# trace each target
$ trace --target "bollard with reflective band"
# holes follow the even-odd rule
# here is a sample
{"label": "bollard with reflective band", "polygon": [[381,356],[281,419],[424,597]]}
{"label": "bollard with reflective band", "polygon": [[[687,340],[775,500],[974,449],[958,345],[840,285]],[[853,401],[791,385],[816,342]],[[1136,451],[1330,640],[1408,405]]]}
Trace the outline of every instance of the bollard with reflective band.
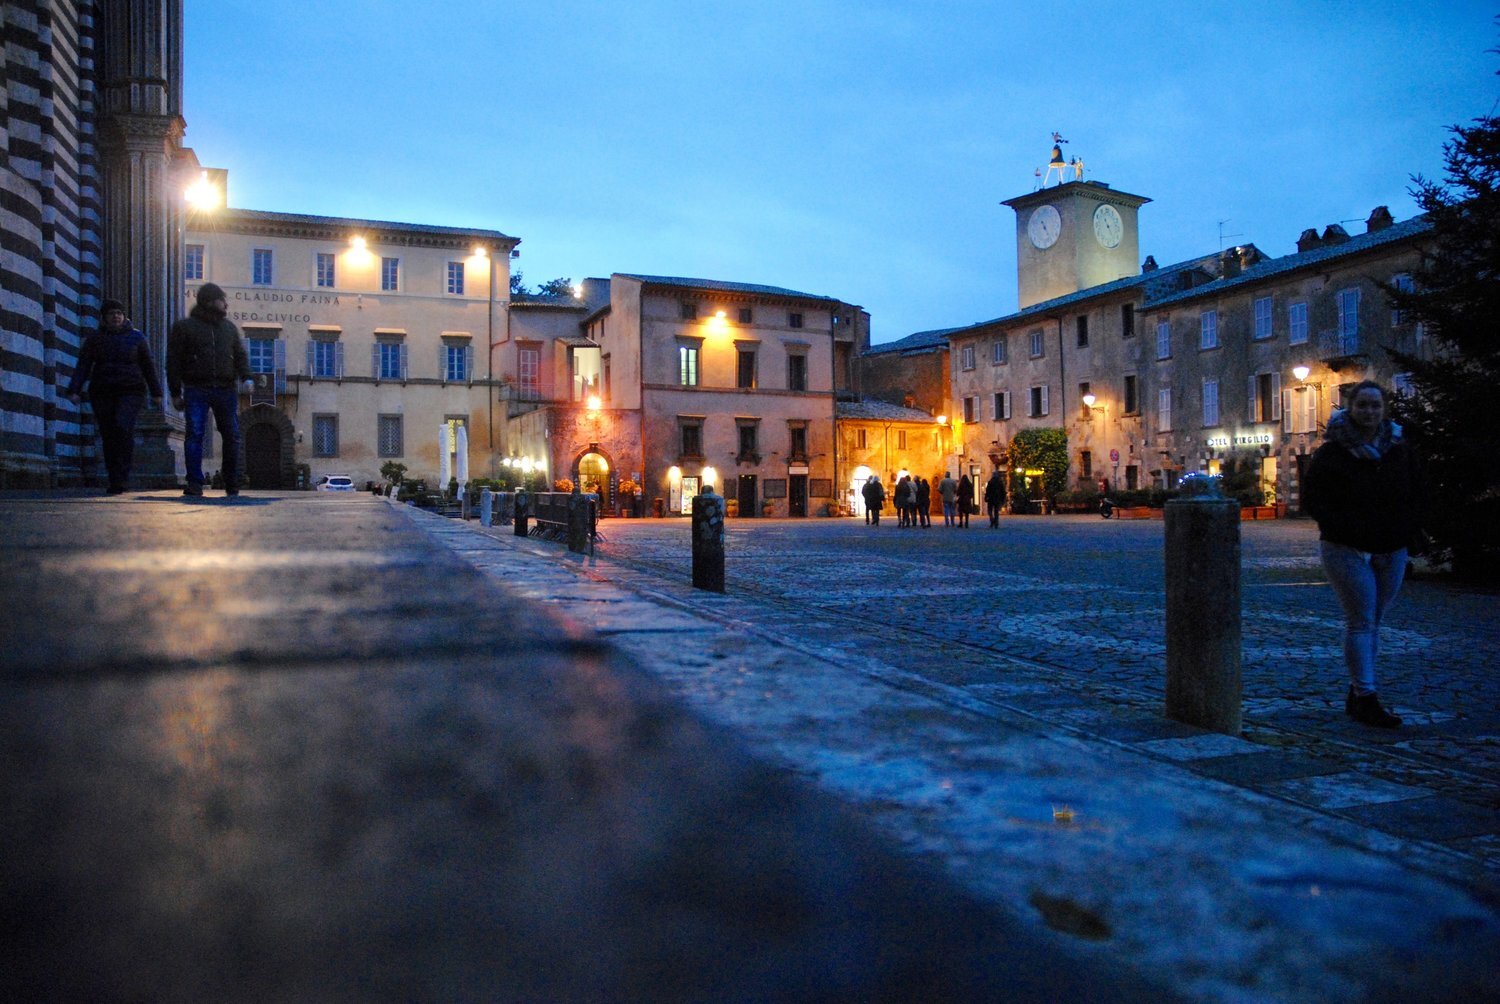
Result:
{"label": "bollard with reflective band", "polygon": [[714,493],[711,486],[705,486],[703,492],[692,499],[692,581],[695,588],[725,593],[725,499]]}
{"label": "bollard with reflective band", "polygon": [[513,519],[514,535],[524,537],[528,535],[529,525],[529,497],[527,492],[519,489],[514,495],[514,514]]}
{"label": "bollard with reflective band", "polygon": [[568,549],[575,553],[584,553],[588,548],[590,536],[589,531],[589,520],[591,496],[583,495],[576,484],[567,502],[567,533]]}
{"label": "bollard with reflective band", "polygon": [[1230,735],[1239,735],[1242,723],[1240,552],[1240,503],[1221,494],[1218,477],[1194,475],[1184,479],[1179,497],[1165,504],[1165,537],[1166,645],[1167,654],[1166,715],[1175,720]]}
{"label": "bollard with reflective band", "polygon": [[481,489],[479,512],[481,526],[488,527],[493,526],[493,519],[495,496],[489,488]]}

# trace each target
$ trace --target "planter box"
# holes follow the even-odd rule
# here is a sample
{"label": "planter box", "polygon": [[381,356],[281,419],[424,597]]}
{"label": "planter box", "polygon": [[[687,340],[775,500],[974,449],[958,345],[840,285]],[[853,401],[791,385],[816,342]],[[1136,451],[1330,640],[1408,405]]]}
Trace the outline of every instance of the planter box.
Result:
{"label": "planter box", "polygon": [[1115,510],[1115,517],[1121,519],[1164,519],[1164,509],[1159,509],[1142,506],[1140,507],[1120,507]]}
{"label": "planter box", "polygon": [[1093,502],[1084,502],[1056,503],[1053,508],[1054,513],[1076,513],[1081,514],[1097,512],[1098,508],[1098,501]]}
{"label": "planter box", "polygon": [[1264,520],[1278,518],[1277,507],[1273,506],[1245,506],[1241,508],[1240,513],[1241,520]]}

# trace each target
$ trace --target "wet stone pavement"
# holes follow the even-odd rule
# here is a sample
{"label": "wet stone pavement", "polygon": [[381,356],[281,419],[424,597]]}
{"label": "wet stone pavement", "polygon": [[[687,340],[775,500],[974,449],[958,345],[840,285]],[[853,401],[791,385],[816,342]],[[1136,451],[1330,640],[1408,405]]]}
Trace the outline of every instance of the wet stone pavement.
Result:
{"label": "wet stone pavement", "polygon": [[[699,712],[729,727],[753,752],[836,795],[907,849],[1008,913],[1100,958],[1125,959],[1190,999],[1206,1001],[1433,1000],[1500,998],[1500,895],[1494,762],[1467,761],[1494,733],[1494,700],[1423,707],[1399,695],[1394,703],[1416,723],[1393,735],[1357,729],[1343,720],[1337,619],[1318,577],[1311,524],[1262,524],[1244,529],[1248,720],[1243,737],[1214,735],[1162,717],[1161,525],[1064,518],[1008,520],[1001,530],[911,530],[830,519],[729,521],[726,594],[692,590],[686,520],[606,520],[593,555],[408,509],[409,517],[521,599],[622,649]],[[1400,629],[1428,666],[1409,678],[1435,680],[1483,652],[1490,598],[1416,582]],[[1487,666],[1454,684],[1483,694]],[[1413,684],[1387,676],[1392,693]]]}

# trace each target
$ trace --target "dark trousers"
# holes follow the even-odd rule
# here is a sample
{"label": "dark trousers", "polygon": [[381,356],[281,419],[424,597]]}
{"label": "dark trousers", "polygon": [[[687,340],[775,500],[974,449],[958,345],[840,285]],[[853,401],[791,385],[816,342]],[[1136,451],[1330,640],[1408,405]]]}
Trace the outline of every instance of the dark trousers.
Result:
{"label": "dark trousers", "polygon": [[184,387],[186,429],[184,449],[187,483],[202,486],[205,480],[202,470],[203,441],[206,434],[208,417],[211,413],[221,438],[222,448],[221,473],[225,489],[237,489],[239,484],[238,473],[239,448],[238,415],[238,399],[235,387]]}
{"label": "dark trousers", "polygon": [[102,391],[89,394],[95,422],[100,432],[109,488],[124,489],[129,479],[133,463],[134,429],[140,411],[144,403],[144,395],[131,393],[117,394]]}
{"label": "dark trousers", "polygon": [[999,519],[1002,506],[998,503],[989,503],[987,507],[991,528],[997,528],[999,524]]}

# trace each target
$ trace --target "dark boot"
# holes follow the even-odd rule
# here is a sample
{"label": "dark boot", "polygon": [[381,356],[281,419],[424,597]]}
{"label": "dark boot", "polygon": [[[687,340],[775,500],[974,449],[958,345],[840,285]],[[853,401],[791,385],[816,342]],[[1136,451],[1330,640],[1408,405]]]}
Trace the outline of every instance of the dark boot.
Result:
{"label": "dark boot", "polygon": [[1401,718],[1384,709],[1375,693],[1363,695],[1353,694],[1352,689],[1348,704],[1350,717],[1359,723],[1375,727],[1395,729],[1402,724]]}

